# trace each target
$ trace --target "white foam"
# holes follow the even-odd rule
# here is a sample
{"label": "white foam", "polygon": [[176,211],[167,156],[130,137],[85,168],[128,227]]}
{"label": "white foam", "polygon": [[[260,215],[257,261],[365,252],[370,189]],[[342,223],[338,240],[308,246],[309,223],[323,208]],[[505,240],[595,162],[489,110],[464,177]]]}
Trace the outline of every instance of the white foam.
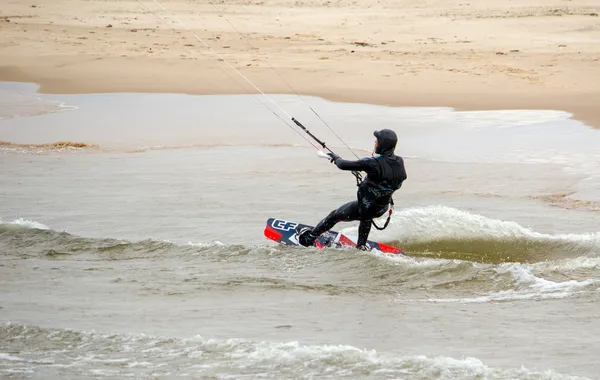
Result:
{"label": "white foam", "polygon": [[[263,342],[250,345],[242,340],[231,340],[226,342],[225,348],[234,351],[227,357],[237,361],[242,368],[255,368],[270,363],[278,369],[287,367],[292,368],[301,368],[303,373],[312,370],[316,377],[322,376],[324,371],[330,376],[349,376],[360,377],[367,374],[397,374],[403,377],[412,376],[427,378],[433,377],[443,379],[469,379],[474,377],[491,379],[541,377],[550,379],[562,379],[571,377],[561,375],[551,370],[541,373],[531,371],[525,368],[515,369],[508,369],[490,368],[477,358],[467,357],[459,359],[450,357],[405,356],[396,354],[379,353],[374,350],[367,350],[345,345],[302,346],[298,342],[276,343]],[[318,372],[314,371],[321,362],[327,368]]]}
{"label": "white foam", "polygon": [[573,271],[586,270],[600,269],[600,257],[589,257],[583,256],[581,257],[571,258],[553,261],[542,262],[531,264],[531,267],[538,271],[546,273],[547,272],[559,272],[563,274]]}
{"label": "white foam", "polygon": [[[515,222],[495,219],[445,206],[433,206],[404,209],[394,214],[387,229],[383,231],[372,231],[371,238],[386,241],[399,240],[410,243],[424,242],[439,239],[487,238],[500,239],[528,238],[540,241],[555,241],[585,243],[600,247],[600,232],[579,234],[548,234],[540,233],[524,227]],[[341,231],[347,234],[356,234],[357,227],[350,227]]]}
{"label": "white foam", "polygon": [[15,93],[11,95],[10,93],[0,90],[0,111],[0,120],[10,119],[24,117],[38,116],[77,109],[78,107],[70,105],[60,101],[43,99],[39,94],[32,94],[28,95]]}
{"label": "white foam", "polygon": [[433,298],[427,299],[428,302],[441,303],[484,303],[506,301],[529,300],[560,299],[583,293],[583,292],[564,291],[558,292],[540,293],[521,291],[508,290],[482,296],[462,298]]}
{"label": "white foam", "polygon": [[92,369],[88,371],[95,376],[112,376],[119,375],[119,371],[115,370],[103,369]]}
{"label": "white foam", "polygon": [[562,282],[555,282],[538,277],[531,272],[532,266],[527,264],[513,263],[508,264],[504,264],[495,269],[499,274],[506,273],[510,273],[517,282],[517,285],[521,287],[523,286],[537,290],[541,292],[551,292],[557,290],[584,287],[597,282],[599,280],[594,280],[576,281],[574,280]]}
{"label": "white foam", "polygon": [[121,364],[126,363],[132,360],[131,358],[110,359],[97,359],[93,358],[89,360],[92,362],[102,363],[111,364]]}
{"label": "white foam", "polygon": [[30,373],[34,373],[34,368],[28,367],[24,367],[26,368],[11,368],[4,370],[5,372],[10,373],[19,374]]}
{"label": "white foam", "polygon": [[[28,106],[35,109],[23,110],[19,112],[15,112],[16,105],[9,105],[5,108],[13,108],[13,111],[9,111],[9,113],[0,114],[0,120],[16,119],[17,118],[23,117],[40,116],[45,115],[77,109],[77,106],[70,106],[60,102],[51,102],[49,103],[57,103],[49,107],[54,107],[56,108],[41,107],[38,105],[31,104]],[[34,108],[39,107],[38,110]]]}
{"label": "white foam", "polygon": [[483,265],[475,262],[456,259],[449,259],[439,258],[441,259],[432,258],[414,257],[402,255],[380,254],[370,251],[366,253],[383,259],[395,264],[402,265],[406,265],[412,268],[423,270],[439,270],[448,269],[450,266],[467,265],[477,268]]}
{"label": "white foam", "polygon": [[221,247],[227,245],[219,241],[207,242],[202,242],[194,243],[190,241],[186,245],[202,248]]}
{"label": "white foam", "polygon": [[17,361],[23,361],[24,359],[5,353],[0,353],[0,360]]}
{"label": "white foam", "polygon": [[572,280],[560,282],[556,282],[536,276],[532,271],[535,267],[544,267],[544,264],[532,264],[508,263],[492,268],[499,276],[509,274],[515,282],[515,289],[512,289],[489,293],[481,296],[462,298],[431,298],[426,300],[430,302],[482,303],[500,301],[504,301],[534,299],[559,299],[585,293],[582,289],[595,284],[599,282],[600,280],[588,279],[580,281]]}
{"label": "white foam", "polygon": [[49,229],[49,227],[41,223],[34,221],[26,220],[22,218],[17,219],[11,222],[2,222],[0,219],[0,224],[7,224],[18,225],[34,229],[38,229],[47,230]]}
{"label": "white foam", "polygon": [[146,361],[141,361],[143,362],[136,362],[130,363],[129,362],[128,367],[145,367],[151,367],[155,366],[151,363]]}
{"label": "white foam", "polygon": [[[208,339],[198,336],[186,339],[127,334],[109,335],[58,329],[42,330],[28,326],[8,323],[13,330],[12,334],[27,341],[29,329],[35,338],[41,333],[47,334],[49,341],[54,342],[59,350],[35,349],[28,354],[32,363],[38,364],[38,369],[44,364],[34,358],[39,354],[46,359],[49,353],[61,355],[55,358],[59,366],[69,365],[76,368],[85,368],[88,372],[98,376],[114,376],[116,366],[120,377],[139,375],[142,368],[148,368],[158,376],[167,376],[175,370],[180,376],[184,373],[196,376],[207,371],[219,377],[229,377],[248,370],[255,374],[264,373],[265,377],[278,379],[305,376],[317,378],[329,378],[350,377],[359,378],[381,375],[392,375],[402,377],[457,379],[485,378],[490,380],[512,378],[526,379],[531,378],[561,379],[572,378],[552,371],[534,372],[524,368],[492,368],[483,363],[480,359],[472,357],[455,358],[442,356],[428,357],[423,355],[409,356],[396,352],[389,353],[363,349],[348,345],[303,345],[296,341],[286,342],[256,342],[243,339]],[[117,357],[122,352],[128,352],[127,358]],[[73,334],[80,335],[80,339],[73,339]],[[0,373],[8,370],[0,368]]]}

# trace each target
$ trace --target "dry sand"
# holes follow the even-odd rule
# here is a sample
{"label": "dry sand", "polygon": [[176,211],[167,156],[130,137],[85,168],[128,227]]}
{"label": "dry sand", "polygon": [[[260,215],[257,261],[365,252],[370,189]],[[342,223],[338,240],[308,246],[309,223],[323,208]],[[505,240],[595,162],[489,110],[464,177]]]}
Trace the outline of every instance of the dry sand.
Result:
{"label": "dry sand", "polygon": [[[301,94],[322,96],[329,99],[389,105],[450,106],[460,109],[563,109],[592,126],[600,127],[600,6],[599,0],[483,0],[475,2],[436,0],[329,1],[251,0],[159,0],[163,5],[210,46],[266,93],[289,93],[293,90],[280,78],[279,74]],[[39,82],[43,93],[137,92],[171,92],[200,94],[257,92],[152,0],[42,0],[19,1],[3,0],[0,9],[0,80]]]}

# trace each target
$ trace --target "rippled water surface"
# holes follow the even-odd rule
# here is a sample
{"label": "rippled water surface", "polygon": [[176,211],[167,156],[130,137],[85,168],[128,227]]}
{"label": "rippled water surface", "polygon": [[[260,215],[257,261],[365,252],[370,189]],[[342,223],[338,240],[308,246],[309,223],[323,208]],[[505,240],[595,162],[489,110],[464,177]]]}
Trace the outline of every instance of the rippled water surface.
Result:
{"label": "rippled water surface", "polygon": [[[458,112],[443,108],[393,108],[327,102],[321,99],[304,97],[359,156],[369,156],[375,129],[392,128],[400,135],[397,153],[405,158],[409,178],[395,197],[396,209],[388,229],[372,232],[371,238],[403,248],[407,256],[387,256],[377,252],[279,247],[262,236],[266,219],[276,217],[314,224],[335,207],[355,197],[354,178],[316,155],[316,150],[252,97],[118,94],[56,96],[35,94],[35,85],[0,84],[0,335],[0,378],[189,378],[534,379],[598,378],[600,341],[597,337],[600,287],[600,132],[574,121],[561,111],[518,111]],[[346,159],[353,154],[294,96],[273,97]],[[356,223],[345,223],[335,228],[356,235]]]}

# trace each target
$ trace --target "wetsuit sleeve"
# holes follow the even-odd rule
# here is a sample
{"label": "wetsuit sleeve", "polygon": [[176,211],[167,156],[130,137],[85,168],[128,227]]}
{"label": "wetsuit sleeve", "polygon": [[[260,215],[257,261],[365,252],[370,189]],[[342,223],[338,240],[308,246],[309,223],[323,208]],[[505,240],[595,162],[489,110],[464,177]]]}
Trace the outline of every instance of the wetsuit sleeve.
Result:
{"label": "wetsuit sleeve", "polygon": [[357,171],[362,171],[368,174],[375,174],[377,170],[375,166],[373,165],[375,160],[370,158],[367,158],[355,161],[350,161],[339,158],[335,162],[336,166],[342,170]]}

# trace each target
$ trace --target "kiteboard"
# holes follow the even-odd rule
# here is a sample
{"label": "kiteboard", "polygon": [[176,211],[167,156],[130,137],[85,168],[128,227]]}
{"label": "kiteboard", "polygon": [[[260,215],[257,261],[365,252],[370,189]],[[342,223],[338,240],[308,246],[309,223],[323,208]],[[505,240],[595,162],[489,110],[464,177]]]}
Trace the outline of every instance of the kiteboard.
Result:
{"label": "kiteboard", "polygon": [[[264,232],[264,236],[269,239],[282,244],[290,246],[301,246],[298,241],[298,231],[305,227],[312,228],[312,226],[276,218],[268,218]],[[356,238],[334,231],[328,231],[317,238],[315,242],[316,247],[320,248],[331,247],[337,248],[352,247],[356,247]],[[367,240],[367,250],[378,250],[384,253],[404,255],[404,251],[402,249],[374,241]]]}

